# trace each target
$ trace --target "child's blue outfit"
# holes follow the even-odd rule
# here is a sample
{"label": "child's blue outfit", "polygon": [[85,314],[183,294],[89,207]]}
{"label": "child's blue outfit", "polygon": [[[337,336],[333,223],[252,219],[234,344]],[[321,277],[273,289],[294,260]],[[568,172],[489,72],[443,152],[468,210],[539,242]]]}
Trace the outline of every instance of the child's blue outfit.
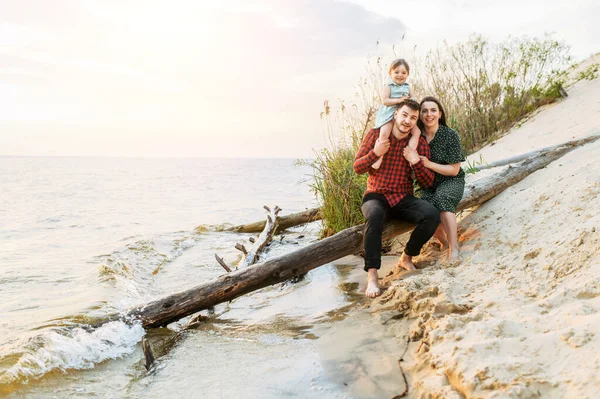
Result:
{"label": "child's blue outfit", "polygon": [[[382,105],[377,112],[376,119],[375,128],[379,128],[392,120],[395,112],[397,108],[397,105],[390,106]],[[408,83],[404,83],[400,85],[397,84],[390,79],[387,86],[390,86],[390,97],[395,99],[400,98],[403,96],[409,96],[410,91],[410,87]]]}

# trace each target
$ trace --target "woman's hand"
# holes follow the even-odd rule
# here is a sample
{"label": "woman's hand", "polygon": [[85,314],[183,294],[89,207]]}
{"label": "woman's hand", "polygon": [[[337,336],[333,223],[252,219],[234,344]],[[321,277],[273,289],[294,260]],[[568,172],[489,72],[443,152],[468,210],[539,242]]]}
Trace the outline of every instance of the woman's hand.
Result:
{"label": "woman's hand", "polygon": [[431,164],[430,160],[426,157],[424,156],[420,156],[420,158],[423,163],[425,167],[430,168]]}
{"label": "woman's hand", "polygon": [[406,146],[403,151],[403,155],[408,162],[412,165],[418,163],[421,159],[417,151],[408,146]]}

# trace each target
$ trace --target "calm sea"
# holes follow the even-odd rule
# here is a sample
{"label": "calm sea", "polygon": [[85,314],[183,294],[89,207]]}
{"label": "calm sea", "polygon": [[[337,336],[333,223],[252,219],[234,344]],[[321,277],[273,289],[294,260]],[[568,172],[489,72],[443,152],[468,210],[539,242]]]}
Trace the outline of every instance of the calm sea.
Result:
{"label": "calm sea", "polygon": [[[332,362],[324,359],[324,348],[331,345],[315,336],[314,324],[326,323],[356,299],[356,293],[345,290],[344,269],[330,264],[312,271],[302,282],[276,285],[216,307],[205,322],[194,329],[184,329],[187,320],[147,332],[138,326],[114,321],[96,329],[85,328],[89,320],[192,287],[225,273],[214,259],[215,252],[234,265],[240,254],[233,248],[236,242],[246,242],[249,236],[215,231],[216,225],[240,224],[264,219],[263,205],[281,206],[283,215],[317,206],[307,183],[311,170],[288,159],[145,159],[0,157],[0,397],[230,397],[242,395],[246,397],[345,397],[340,381],[332,382]],[[314,241],[320,226],[316,223],[292,229],[276,239],[266,256],[285,253]],[[149,373],[145,370],[139,342],[146,333],[158,356],[157,367]]]}

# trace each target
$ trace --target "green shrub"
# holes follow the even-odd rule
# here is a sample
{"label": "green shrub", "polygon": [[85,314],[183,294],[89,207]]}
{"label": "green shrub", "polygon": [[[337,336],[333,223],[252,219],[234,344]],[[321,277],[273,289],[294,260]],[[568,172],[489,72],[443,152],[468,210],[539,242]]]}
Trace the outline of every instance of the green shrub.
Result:
{"label": "green shrub", "polygon": [[328,236],[349,227],[362,223],[363,217],[360,208],[362,198],[366,184],[367,175],[357,175],[353,169],[353,163],[355,152],[351,147],[342,147],[331,150],[321,150],[313,162],[314,176],[312,188],[317,194],[322,210],[324,223],[322,235]]}
{"label": "green shrub", "polygon": [[577,81],[584,80],[592,80],[597,78],[600,65],[600,64],[595,63],[587,67],[584,71],[580,71],[577,75],[575,80]]}

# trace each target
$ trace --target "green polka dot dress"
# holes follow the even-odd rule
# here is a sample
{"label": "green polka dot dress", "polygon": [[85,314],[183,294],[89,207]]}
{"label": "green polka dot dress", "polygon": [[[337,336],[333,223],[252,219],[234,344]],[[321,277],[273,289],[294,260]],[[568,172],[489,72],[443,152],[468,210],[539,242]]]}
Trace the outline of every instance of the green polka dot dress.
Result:
{"label": "green polka dot dress", "polygon": [[[464,192],[465,180],[465,174],[461,167],[457,176],[445,176],[435,172],[435,177],[433,187],[429,189],[420,190],[420,197],[435,206],[440,212],[445,211],[455,213],[458,204],[462,198]],[[431,152],[431,161],[442,165],[454,164],[465,161],[459,137],[457,132],[446,126],[441,124],[434,137],[429,144]]]}

